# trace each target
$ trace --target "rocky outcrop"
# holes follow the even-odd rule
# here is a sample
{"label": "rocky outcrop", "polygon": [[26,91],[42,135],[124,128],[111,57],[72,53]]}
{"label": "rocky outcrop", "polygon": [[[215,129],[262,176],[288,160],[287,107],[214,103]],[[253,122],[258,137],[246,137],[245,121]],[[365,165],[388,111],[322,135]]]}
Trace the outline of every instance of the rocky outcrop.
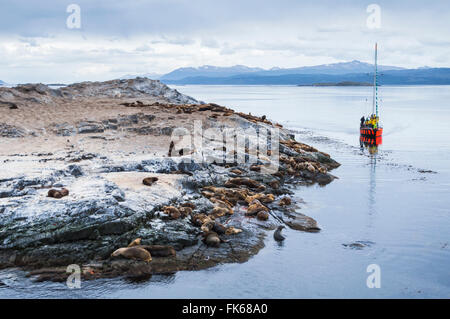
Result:
{"label": "rocky outcrop", "polygon": [[[291,192],[287,186],[292,183],[327,184],[335,178],[328,172],[339,166],[330,156],[292,138],[291,133],[265,118],[242,114],[216,104],[199,104],[155,81],[143,79],[92,83],[86,82],[55,90],[42,85],[24,85],[9,91],[0,91],[0,97],[10,94],[30,98],[50,105],[58,99],[96,99],[103,96],[99,107],[115,104],[105,117],[92,119],[72,119],[48,126],[46,139],[56,145],[50,152],[38,151],[0,156],[5,168],[0,174],[0,267],[23,267],[36,280],[65,280],[67,265],[79,264],[84,279],[120,276],[144,277],[152,274],[201,269],[227,262],[243,262],[263,248],[267,230],[274,230],[280,223],[299,231],[316,232],[320,230],[315,220],[298,212],[298,207],[283,196]],[[220,161],[229,151],[214,138],[204,138],[200,148],[183,146],[172,141],[173,152],[167,156],[172,134],[183,124],[192,129],[188,119],[202,120],[203,128],[215,128],[222,132],[235,128],[280,128],[279,165],[276,171],[267,170],[277,161],[268,155],[251,153],[249,149],[255,142],[257,136],[250,136],[244,149],[234,151],[232,161]],[[151,262],[111,258],[111,252],[126,246],[138,237],[143,245],[173,246],[177,253],[169,256],[152,256]],[[9,124],[0,126],[3,140],[20,137],[17,144],[29,138],[33,147],[37,138],[20,134],[20,130]],[[147,101],[153,95],[170,103]],[[60,196],[49,196],[52,190],[65,193]],[[237,158],[246,158],[254,161],[238,162]],[[137,97],[148,102],[137,103]],[[124,95],[135,101],[123,100]]]}
{"label": "rocky outcrop", "polygon": [[27,106],[34,103],[41,104],[57,104],[67,99],[94,98],[110,98],[114,99],[127,98],[154,98],[155,101],[178,104],[198,103],[198,101],[175,90],[157,80],[152,80],[140,77],[133,79],[119,80],[115,80],[103,82],[83,82],[70,85],[57,89],[53,89],[43,84],[23,84],[12,88],[0,87],[0,106],[4,105],[10,107]]}

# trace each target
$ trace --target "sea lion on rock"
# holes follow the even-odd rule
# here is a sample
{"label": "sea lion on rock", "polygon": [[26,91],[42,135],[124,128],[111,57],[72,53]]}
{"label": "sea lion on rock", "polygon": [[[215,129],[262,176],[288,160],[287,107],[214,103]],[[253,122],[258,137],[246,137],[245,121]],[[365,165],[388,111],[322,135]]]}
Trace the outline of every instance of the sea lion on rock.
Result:
{"label": "sea lion on rock", "polygon": [[62,188],[60,192],[63,197],[66,196],[70,195],[69,194],[69,190],[65,188]]}
{"label": "sea lion on rock", "polygon": [[246,213],[244,214],[247,216],[253,216],[257,214],[258,212],[263,211],[268,212],[269,210],[266,206],[262,205],[258,200],[254,200],[250,205],[248,208]]}
{"label": "sea lion on rock", "polygon": [[252,201],[257,200],[261,202],[261,203],[265,203],[265,204],[273,202],[275,200],[275,196],[272,194],[263,194],[259,193],[252,196],[249,196],[246,198],[246,202],[249,203],[254,202]]}
{"label": "sea lion on rock", "polygon": [[274,239],[277,241],[282,241],[286,238],[281,234],[282,229],[285,228],[285,227],[281,225],[277,229],[274,233]]}
{"label": "sea lion on rock", "polygon": [[194,225],[199,226],[201,226],[206,223],[213,220],[210,216],[206,216],[205,214],[201,213],[202,214],[197,214],[192,217],[192,221]]}
{"label": "sea lion on rock", "polygon": [[163,209],[164,213],[168,215],[169,217],[173,219],[177,219],[181,217],[181,213],[180,212],[176,207],[172,206],[165,206]]}
{"label": "sea lion on rock", "polygon": [[221,235],[221,234],[225,234],[227,229],[223,224],[219,223],[216,221],[213,226],[212,230],[218,234]]}
{"label": "sea lion on rock", "polygon": [[274,189],[278,189],[280,187],[280,183],[277,181],[275,180],[268,183],[268,185]]}
{"label": "sea lion on rock", "polygon": [[284,198],[280,199],[279,204],[281,206],[286,206],[291,205],[291,199],[288,197],[282,197]]}
{"label": "sea lion on rock", "polygon": [[128,246],[128,247],[139,246],[141,243],[141,238],[137,238],[133,240]]}
{"label": "sea lion on rock", "polygon": [[158,245],[142,245],[138,247],[140,247],[148,251],[151,255],[151,256],[158,257],[163,257],[176,256],[176,252],[174,248],[172,246]]}
{"label": "sea lion on rock", "polygon": [[211,220],[211,221],[206,222],[201,226],[201,230],[204,232],[207,232],[213,230],[213,229],[215,222]]}
{"label": "sea lion on rock", "polygon": [[192,214],[192,209],[193,208],[189,207],[182,206],[178,208],[179,212],[181,213],[181,217],[184,218]]}
{"label": "sea lion on rock", "polygon": [[250,166],[250,170],[252,171],[259,172],[261,171],[261,167],[264,165],[258,165],[254,164]]}
{"label": "sea lion on rock", "polygon": [[230,178],[225,184],[225,186],[230,188],[238,186],[247,186],[247,187],[255,189],[260,187],[261,185],[260,183],[254,180],[247,178]]}
{"label": "sea lion on rock", "polygon": [[50,189],[48,192],[48,197],[57,198],[57,199],[62,198],[62,193],[61,195],[60,191],[54,189]]}
{"label": "sea lion on rock", "polygon": [[217,233],[212,231],[208,231],[208,232],[203,233],[203,242],[208,246],[215,247],[219,247],[221,242],[229,242],[226,240],[221,239]]}
{"label": "sea lion on rock", "polygon": [[69,192],[66,188],[61,188],[63,189],[59,191],[55,189],[50,189],[48,192],[47,196],[50,197],[54,198],[59,199],[65,196],[68,196]]}
{"label": "sea lion on rock", "polygon": [[[230,209],[225,207],[215,206],[212,210],[209,215],[214,216],[216,218],[218,218],[224,216],[228,214],[230,214]],[[231,211],[232,213],[232,210]]]}
{"label": "sea lion on rock", "polygon": [[111,254],[112,257],[116,257],[120,256],[129,259],[139,260],[149,262],[152,260],[150,253],[145,249],[142,248],[138,246],[133,247],[121,248],[120,248],[115,251]]}
{"label": "sea lion on rock", "polygon": [[234,169],[230,170],[230,172],[237,175],[241,175],[243,172],[239,169],[235,168],[237,169]]}
{"label": "sea lion on rock", "polygon": [[230,235],[237,234],[242,232],[242,229],[239,229],[232,226],[231,226],[227,228],[225,232],[226,235]]}
{"label": "sea lion on rock", "polygon": [[264,211],[261,211],[257,213],[257,219],[263,221],[264,221],[268,220],[269,216],[269,214],[268,213]]}
{"label": "sea lion on rock", "polygon": [[196,207],[195,204],[194,204],[190,202],[186,202],[180,205],[183,207],[188,207],[192,209],[193,211]]}
{"label": "sea lion on rock", "polygon": [[152,185],[159,180],[158,179],[157,177],[148,177],[143,179],[143,184],[147,186],[151,186]]}

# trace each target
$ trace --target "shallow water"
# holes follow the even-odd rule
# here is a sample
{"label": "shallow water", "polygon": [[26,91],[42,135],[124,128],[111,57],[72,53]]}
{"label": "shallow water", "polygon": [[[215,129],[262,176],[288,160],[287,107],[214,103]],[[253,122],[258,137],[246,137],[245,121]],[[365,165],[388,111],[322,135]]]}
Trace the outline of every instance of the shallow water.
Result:
{"label": "shallow water", "polygon": [[[380,114],[384,127],[383,143],[374,156],[359,146],[359,118],[370,113],[370,88],[358,87],[225,86],[179,86],[179,91],[205,101],[214,102],[257,115],[264,115],[297,131],[297,138],[330,154],[343,165],[332,173],[340,178],[325,187],[314,186],[297,189],[295,197],[304,201],[299,211],[316,219],[323,230],[319,233],[306,233],[285,229],[286,241],[279,246],[269,234],[266,240],[266,247],[244,264],[228,264],[197,272],[180,272],[172,276],[154,276],[149,282],[133,283],[119,279],[82,282],[82,289],[71,290],[59,283],[33,283],[17,270],[0,271],[0,279],[5,285],[0,287],[0,297],[12,298],[22,297],[35,298],[46,297],[87,298],[133,297],[138,298],[278,298],[319,297],[356,298],[400,297],[413,298],[450,298],[450,138],[450,86],[382,87]],[[366,281],[369,274],[366,270],[369,264],[378,264],[381,271],[381,288],[367,288]],[[344,246],[360,241],[363,247]],[[421,168],[433,173],[420,173]]]}

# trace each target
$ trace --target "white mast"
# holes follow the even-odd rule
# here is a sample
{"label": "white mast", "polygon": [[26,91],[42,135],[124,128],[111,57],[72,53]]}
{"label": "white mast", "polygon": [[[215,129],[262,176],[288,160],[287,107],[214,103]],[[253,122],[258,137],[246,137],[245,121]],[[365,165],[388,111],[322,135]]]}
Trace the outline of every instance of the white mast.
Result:
{"label": "white mast", "polygon": [[375,45],[375,65],[374,63],[375,70],[374,75],[373,94],[373,107],[372,114],[376,114],[377,118],[378,116],[378,101],[377,96],[378,92],[377,83],[377,42]]}

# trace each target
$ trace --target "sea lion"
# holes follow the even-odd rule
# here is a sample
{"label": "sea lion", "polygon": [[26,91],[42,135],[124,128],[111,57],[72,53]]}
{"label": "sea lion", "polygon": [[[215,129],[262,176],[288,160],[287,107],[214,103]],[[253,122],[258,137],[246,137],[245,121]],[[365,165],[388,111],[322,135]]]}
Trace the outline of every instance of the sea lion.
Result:
{"label": "sea lion", "polygon": [[202,213],[201,214],[197,214],[193,216],[192,217],[192,222],[195,226],[199,226],[199,227],[208,222],[213,220],[213,218]]}
{"label": "sea lion", "polygon": [[230,210],[229,208],[223,207],[215,206],[211,212],[208,214],[214,216],[216,218],[218,218],[227,215],[225,214],[229,214]]}
{"label": "sea lion", "polygon": [[193,211],[196,207],[195,204],[194,204],[190,202],[186,202],[180,205],[183,207],[188,207],[192,209]]}
{"label": "sea lion", "polygon": [[63,197],[66,196],[70,195],[69,194],[69,190],[65,188],[62,188],[60,192]]}
{"label": "sea lion", "polygon": [[237,175],[241,175],[243,172],[239,169],[235,168],[237,169],[234,169],[230,170],[230,172]]}
{"label": "sea lion", "polygon": [[217,233],[212,231],[208,231],[203,233],[203,242],[208,246],[215,247],[219,247],[221,242],[229,242],[226,240],[221,239]]}
{"label": "sea lion", "polygon": [[274,180],[275,181],[272,181],[268,183],[270,187],[272,187],[274,189],[278,189],[280,187],[280,183],[278,181]]}
{"label": "sea lion", "polygon": [[177,219],[181,217],[181,213],[180,212],[176,207],[172,206],[165,206],[163,209],[164,213],[168,215],[169,217],[173,219]]}
{"label": "sea lion", "polygon": [[268,220],[269,216],[269,214],[268,213],[264,211],[261,211],[257,213],[257,219],[263,221],[264,221]]}
{"label": "sea lion", "polygon": [[253,216],[257,214],[258,212],[263,211],[268,212],[269,210],[266,206],[262,205],[259,201],[255,199],[250,205],[248,208],[246,213],[244,214],[247,216]]}
{"label": "sea lion", "polygon": [[286,206],[291,205],[291,199],[288,197],[282,197],[284,198],[280,199],[279,204],[281,206]]}
{"label": "sea lion", "polygon": [[265,204],[273,202],[275,200],[275,196],[272,194],[263,194],[259,193],[252,196],[249,196],[244,200],[248,203],[250,203],[254,201],[255,199]]}
{"label": "sea lion", "polygon": [[250,166],[250,169],[251,171],[260,172],[263,165],[258,165],[254,164]]}
{"label": "sea lion", "polygon": [[56,198],[58,199],[63,197],[60,191],[54,189],[50,189],[47,196],[49,197]]}
{"label": "sea lion", "polygon": [[274,239],[277,241],[282,241],[286,238],[281,234],[282,229],[286,227],[281,225],[277,229],[274,233]]}
{"label": "sea lion", "polygon": [[176,256],[176,252],[174,248],[172,246],[156,245],[142,245],[138,247],[140,247],[148,251],[151,255],[152,256],[157,257],[161,257]]}
{"label": "sea lion", "polygon": [[234,227],[232,226],[231,226],[226,229],[225,234],[228,235],[237,234],[242,232],[242,230]]}
{"label": "sea lion", "polygon": [[148,177],[143,179],[143,184],[147,186],[151,186],[152,185],[156,182],[158,181],[158,177]]}
{"label": "sea lion", "polygon": [[137,238],[133,240],[128,246],[128,247],[139,246],[141,243],[141,238]]}
{"label": "sea lion", "polygon": [[121,248],[120,248],[114,251],[111,255],[113,257],[121,256],[130,259],[139,260],[149,262],[152,260],[150,253],[145,249],[142,248],[138,246],[133,247]]}
{"label": "sea lion", "polygon": [[219,223],[216,221],[213,225],[212,230],[218,234],[221,235],[221,234],[225,234],[225,233],[227,229],[223,224]]}
{"label": "sea lion", "polygon": [[215,222],[211,220],[207,222],[206,222],[201,226],[201,230],[204,232],[208,232],[212,230],[213,230],[213,229]]}
{"label": "sea lion", "polygon": [[182,206],[178,208],[178,209],[181,214],[182,218],[184,218],[192,214],[192,209],[193,208],[189,207]]}
{"label": "sea lion", "polygon": [[66,188],[63,188],[59,191],[55,189],[50,189],[48,192],[47,196],[50,197],[59,199],[65,196],[68,196],[69,192]]}

